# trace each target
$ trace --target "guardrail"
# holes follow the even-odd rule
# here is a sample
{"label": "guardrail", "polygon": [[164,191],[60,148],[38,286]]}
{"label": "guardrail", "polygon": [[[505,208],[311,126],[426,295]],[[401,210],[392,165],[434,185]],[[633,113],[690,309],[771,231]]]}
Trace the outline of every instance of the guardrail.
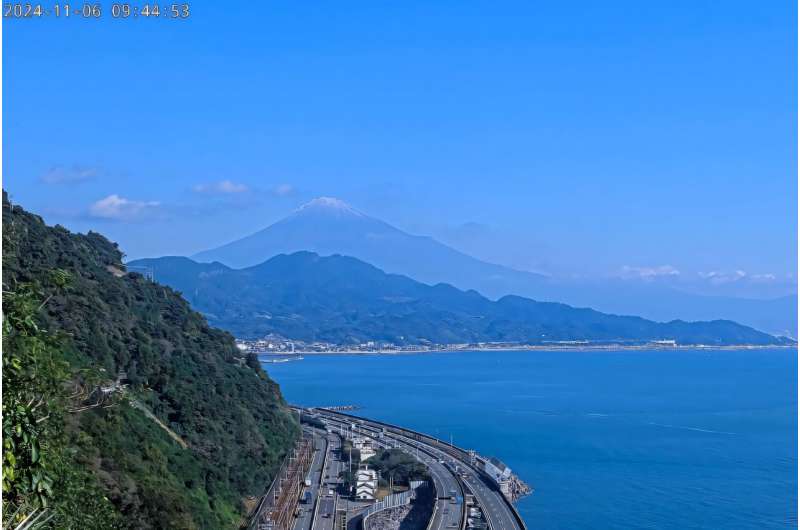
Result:
{"label": "guardrail", "polygon": [[[465,491],[463,486],[463,482],[459,477],[454,474],[455,482],[460,492],[462,501],[460,504],[461,506],[461,530],[464,530],[466,523],[466,514]],[[438,503],[434,501],[434,508],[427,526],[425,530],[431,530],[438,508]],[[438,455],[431,450],[417,447],[417,451],[420,451],[432,458],[439,461]],[[389,448],[392,447],[376,438],[376,442],[380,445]],[[338,421],[344,422],[344,419],[333,420]],[[369,427],[369,431],[374,428]]]}
{"label": "guardrail", "polygon": [[364,530],[368,530],[368,518],[372,515],[381,511],[406,505],[416,497],[416,490],[427,483],[424,481],[411,481],[409,490],[399,493],[389,495],[382,500],[374,504],[362,513],[363,521],[363,526]]}
{"label": "guardrail", "polygon": [[321,435],[324,442],[324,455],[320,475],[317,493],[314,499],[314,507],[312,513],[310,524],[310,528],[313,529],[318,513],[320,495],[322,491],[322,486],[324,479],[324,472],[328,457],[328,440],[326,435]]}
{"label": "guardrail", "polygon": [[[419,441],[423,441],[463,461],[469,465],[469,453],[460,447],[454,446],[430,435],[384,422],[377,420],[364,418],[338,411],[330,411],[326,410],[325,412],[348,418],[356,422],[361,421],[367,421],[371,423],[380,425],[390,431]],[[482,476],[488,479],[510,510],[516,521],[522,530],[527,530],[527,526],[514,505],[506,497],[499,489],[494,480],[482,469],[470,465],[471,468],[475,470]]]}
{"label": "guardrail", "polygon": [[427,526],[426,525],[426,530],[431,530],[438,508],[438,503],[434,500],[432,513]]}
{"label": "guardrail", "polygon": [[[426,530],[431,530],[435,517],[438,508],[438,504],[434,498],[432,513],[426,526]],[[379,447],[383,447],[388,449],[392,446],[381,440],[375,440]],[[426,481],[412,481],[409,485],[420,484],[424,484]],[[365,530],[364,523],[366,521],[362,521],[362,529]],[[414,490],[419,486],[409,488]],[[431,487],[435,490],[435,486]]]}
{"label": "guardrail", "polygon": [[[494,530],[494,525],[491,520],[487,515],[487,511],[484,507],[483,512],[485,521],[486,520],[489,530]],[[474,493],[469,485],[465,481],[464,486],[465,493],[468,490],[472,496]],[[464,526],[462,526],[462,530],[466,529],[467,519],[468,516],[465,515]],[[465,504],[465,511],[466,509],[466,502]]]}

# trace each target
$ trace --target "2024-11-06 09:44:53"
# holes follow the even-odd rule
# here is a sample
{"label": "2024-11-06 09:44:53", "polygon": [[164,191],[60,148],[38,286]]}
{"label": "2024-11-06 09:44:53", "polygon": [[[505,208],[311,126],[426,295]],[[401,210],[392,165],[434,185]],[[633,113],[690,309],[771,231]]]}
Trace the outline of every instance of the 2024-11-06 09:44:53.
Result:
{"label": "2024-11-06 09:44:53", "polygon": [[87,3],[77,5],[66,3],[58,3],[49,5],[26,3],[3,3],[3,18],[12,18],[25,19],[46,17],[63,18],[73,17],[80,18],[100,18],[110,13],[113,18],[128,18],[132,17],[184,19],[190,17],[190,3],[159,4],[155,3],[134,4],[128,3],[113,3],[106,7],[99,3]]}

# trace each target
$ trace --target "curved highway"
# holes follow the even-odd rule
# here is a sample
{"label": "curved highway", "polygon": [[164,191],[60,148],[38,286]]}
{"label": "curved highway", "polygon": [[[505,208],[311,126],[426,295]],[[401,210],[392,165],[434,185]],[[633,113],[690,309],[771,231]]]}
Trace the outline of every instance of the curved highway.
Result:
{"label": "curved highway", "polygon": [[[321,419],[333,427],[341,427],[349,430],[354,422],[359,428],[359,433],[374,439],[377,445],[387,448],[399,448],[423,462],[429,469],[434,485],[437,498],[432,518],[427,530],[456,530],[462,528],[463,516],[463,491],[461,485],[455,475],[449,471],[443,463],[423,447],[418,446],[398,437],[391,437],[377,429],[368,423],[361,423],[342,416],[336,416],[320,415]],[[462,498],[462,502],[458,505],[451,499],[452,491],[457,496]]]}
{"label": "curved highway", "polygon": [[[519,525],[501,492],[489,482],[490,481],[466,462],[458,460],[459,466],[464,472],[466,476],[464,480],[482,509],[492,530],[520,530]],[[431,445],[424,444],[442,459],[448,462],[456,461],[452,456]],[[411,438],[405,438],[413,442]],[[400,437],[403,435],[394,435]]]}
{"label": "curved highway", "polygon": [[[454,473],[445,467],[441,462],[447,463],[455,469],[456,462],[463,473],[467,487],[483,510],[491,530],[527,530],[499,490],[483,472],[472,467],[466,459],[458,458],[423,440],[418,440],[391,430],[386,430],[381,423],[325,410],[315,410],[326,420],[346,425],[355,424],[362,428],[366,427],[372,431],[372,436],[385,441],[389,439],[402,445],[413,454],[419,448],[419,454],[427,457],[426,464],[437,470],[433,481],[439,480],[445,496],[452,489],[460,491],[461,487]],[[450,505],[450,512],[458,511],[457,527],[461,527],[461,515],[460,506]],[[450,523],[437,522],[428,530],[444,530]],[[439,500],[437,504],[437,511],[446,509]],[[440,490],[437,486],[437,496],[441,497]]]}

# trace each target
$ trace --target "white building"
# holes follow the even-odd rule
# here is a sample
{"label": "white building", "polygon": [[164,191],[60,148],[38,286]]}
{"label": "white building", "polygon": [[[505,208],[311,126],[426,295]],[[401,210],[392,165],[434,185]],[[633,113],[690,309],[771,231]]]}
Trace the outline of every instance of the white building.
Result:
{"label": "white building", "polygon": [[512,476],[511,469],[502,462],[494,457],[491,457],[485,462],[484,469],[498,485],[503,494],[510,498],[511,492],[511,485],[510,480]]}
{"label": "white building", "polygon": [[356,473],[356,498],[360,500],[374,500],[377,489],[377,472],[363,465]]}
{"label": "white building", "polygon": [[508,480],[511,476],[511,469],[506,466],[503,462],[493,457],[486,460],[484,468],[487,473],[498,483]]}
{"label": "white building", "polygon": [[363,461],[375,455],[376,453],[371,440],[369,438],[361,437],[354,437],[352,441],[353,448],[358,450],[360,455],[361,460]]}
{"label": "white building", "polygon": [[677,347],[677,341],[673,339],[665,339],[661,340],[654,340],[650,342],[655,345],[662,346]]}
{"label": "white building", "polygon": [[375,488],[368,484],[362,484],[357,486],[356,493],[356,499],[361,500],[375,500]]}

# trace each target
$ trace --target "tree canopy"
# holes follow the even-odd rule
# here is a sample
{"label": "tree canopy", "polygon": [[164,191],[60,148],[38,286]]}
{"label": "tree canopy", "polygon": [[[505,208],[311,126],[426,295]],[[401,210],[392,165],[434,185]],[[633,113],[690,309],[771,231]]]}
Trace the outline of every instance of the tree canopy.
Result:
{"label": "tree canopy", "polygon": [[[10,204],[4,192],[3,211],[3,286],[4,332],[3,379],[4,445],[4,516],[19,507],[18,519],[48,506],[51,528],[228,528],[242,516],[242,498],[263,493],[299,430],[276,385],[263,371],[257,361],[241,354],[229,333],[210,327],[176,292],[134,273],[127,273],[118,246],[96,233],[74,234],[59,226],[47,227],[40,218]],[[83,510],[75,510],[72,494],[87,498]],[[98,518],[78,521],[69,515],[78,511]]]}

